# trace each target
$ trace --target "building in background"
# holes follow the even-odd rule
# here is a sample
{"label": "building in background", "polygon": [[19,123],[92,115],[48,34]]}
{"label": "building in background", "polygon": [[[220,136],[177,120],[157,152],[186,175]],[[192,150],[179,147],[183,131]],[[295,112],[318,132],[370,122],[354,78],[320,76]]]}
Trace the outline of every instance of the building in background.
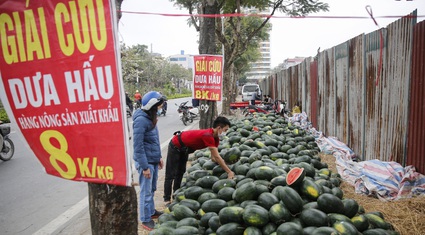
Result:
{"label": "building in background", "polygon": [[[246,73],[247,78],[248,82],[250,80],[254,81],[253,80],[257,81],[262,79],[270,75],[271,73],[271,56],[270,43],[270,39],[268,39],[268,40],[260,42],[260,46],[259,48],[261,55],[258,61],[250,63],[251,69],[250,71]],[[249,9],[248,12],[250,13],[269,14],[271,13],[267,11],[259,12],[255,9]]]}
{"label": "building in background", "polygon": [[172,55],[168,57],[168,61],[172,64],[177,64],[187,69],[193,69],[193,56],[184,54],[184,50],[181,50],[181,53],[176,55]]}
{"label": "building in background", "polygon": [[296,57],[294,58],[288,58],[284,60],[283,65],[282,64],[283,69],[286,69],[292,66],[298,65],[299,64],[303,62],[305,58],[306,57]]}

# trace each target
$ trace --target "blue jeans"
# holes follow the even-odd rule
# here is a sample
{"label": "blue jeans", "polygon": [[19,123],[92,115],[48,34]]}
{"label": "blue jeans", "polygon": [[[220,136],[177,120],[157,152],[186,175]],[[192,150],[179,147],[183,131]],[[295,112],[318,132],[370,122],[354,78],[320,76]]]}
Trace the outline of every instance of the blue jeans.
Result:
{"label": "blue jeans", "polygon": [[140,168],[138,169],[139,175],[140,194],[139,199],[139,215],[140,221],[144,222],[148,222],[152,220],[151,217],[155,212],[154,196],[154,192],[155,192],[157,188],[158,172],[158,164],[154,165],[148,164],[151,173],[151,177],[152,178],[148,179],[143,176],[143,169]]}

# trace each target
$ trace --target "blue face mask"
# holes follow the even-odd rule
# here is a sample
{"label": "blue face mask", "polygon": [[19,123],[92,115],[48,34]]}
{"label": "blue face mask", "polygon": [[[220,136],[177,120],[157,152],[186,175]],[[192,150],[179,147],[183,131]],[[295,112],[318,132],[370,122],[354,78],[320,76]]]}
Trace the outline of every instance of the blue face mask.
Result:
{"label": "blue face mask", "polygon": [[161,108],[159,109],[158,109],[157,113],[159,116],[162,112],[162,108]]}

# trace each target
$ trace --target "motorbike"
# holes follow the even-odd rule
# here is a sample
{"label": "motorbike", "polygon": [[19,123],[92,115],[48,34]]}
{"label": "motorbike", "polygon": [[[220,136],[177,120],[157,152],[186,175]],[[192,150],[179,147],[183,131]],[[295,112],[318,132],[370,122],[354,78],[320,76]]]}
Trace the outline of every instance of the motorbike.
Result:
{"label": "motorbike", "polygon": [[291,116],[291,112],[290,110],[286,108],[288,102],[280,100],[276,100],[274,103],[273,107],[276,112],[282,116],[287,117]]}
{"label": "motorbike", "polygon": [[248,107],[244,109],[242,113],[243,113],[244,116],[246,116],[253,113],[261,113],[268,114],[269,112],[270,111],[266,109],[266,108],[254,105],[248,105]]}
{"label": "motorbike", "polygon": [[192,123],[195,118],[198,117],[199,113],[199,112],[198,108],[197,108],[190,106],[187,105],[188,101],[184,102],[183,101],[180,105],[176,104],[174,105],[178,106],[178,108],[177,110],[182,121],[184,125],[187,125],[187,123]]}
{"label": "motorbike", "polygon": [[0,122],[0,133],[2,137],[0,140],[0,159],[4,161],[8,161],[9,160],[13,157],[15,149],[14,150],[14,145],[11,139],[9,139],[10,127]]}
{"label": "motorbike", "polygon": [[127,118],[131,117],[132,115],[132,111],[131,111],[129,106],[127,104],[126,106],[126,110]]}
{"label": "motorbike", "polygon": [[136,100],[137,101],[134,101],[133,105],[133,109],[134,111],[141,108],[141,100],[140,102]]}
{"label": "motorbike", "polygon": [[271,113],[275,113],[280,115],[284,117],[287,117],[291,116],[291,111],[286,108],[287,102],[285,101],[279,100],[275,100],[272,105],[262,105],[258,106],[254,105],[248,105],[248,107],[243,110],[243,115],[246,116],[253,113],[262,113],[266,114]]}

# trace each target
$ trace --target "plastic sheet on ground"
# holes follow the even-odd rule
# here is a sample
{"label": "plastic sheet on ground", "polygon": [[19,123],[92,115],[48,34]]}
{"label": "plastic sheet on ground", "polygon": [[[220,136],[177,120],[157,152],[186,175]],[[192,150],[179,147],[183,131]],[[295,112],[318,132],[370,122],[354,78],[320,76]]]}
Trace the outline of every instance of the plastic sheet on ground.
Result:
{"label": "plastic sheet on ground", "polygon": [[314,128],[308,120],[306,113],[294,114],[294,116],[289,118],[290,122],[303,128],[314,136],[319,147],[323,153],[333,155],[336,159],[336,164],[338,172],[344,180],[354,186],[357,193],[375,196],[382,200],[396,200],[402,198],[409,198],[413,196],[425,195],[425,176],[417,172],[413,166],[402,167],[398,162],[385,162],[378,160],[372,160],[357,162],[352,160],[356,157],[354,152],[344,143],[333,137],[328,137]]}

